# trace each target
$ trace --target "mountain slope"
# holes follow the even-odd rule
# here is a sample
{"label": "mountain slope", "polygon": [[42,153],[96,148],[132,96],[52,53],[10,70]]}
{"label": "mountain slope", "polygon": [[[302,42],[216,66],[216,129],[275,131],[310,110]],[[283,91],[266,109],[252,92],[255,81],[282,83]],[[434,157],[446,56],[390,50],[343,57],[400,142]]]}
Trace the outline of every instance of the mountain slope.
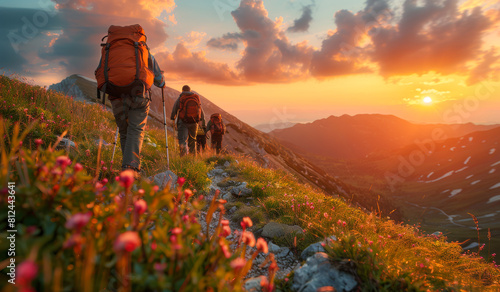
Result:
{"label": "mountain slope", "polygon": [[[370,209],[377,205],[377,198],[362,195],[360,191],[332,177],[324,171],[290,149],[284,146],[274,138],[248,125],[222,109],[199,93],[207,122],[209,116],[213,113],[220,113],[229,131],[224,137],[223,146],[229,152],[250,157],[260,165],[267,168],[281,169],[291,173],[296,176],[302,181],[320,189],[331,195],[338,195],[357,203],[365,208]],[[83,76],[74,74],[56,84],[51,85],[49,89],[58,91],[73,96],[77,99],[93,102],[101,102],[96,99],[96,81]],[[153,86],[150,116],[154,121],[163,123],[163,115],[161,89]],[[165,91],[165,103],[169,135],[173,135],[174,131],[169,120],[172,107],[180,92],[166,86]],[[387,214],[391,212],[393,217],[400,218],[399,212],[394,210],[394,206],[383,198],[379,203],[381,211]]]}

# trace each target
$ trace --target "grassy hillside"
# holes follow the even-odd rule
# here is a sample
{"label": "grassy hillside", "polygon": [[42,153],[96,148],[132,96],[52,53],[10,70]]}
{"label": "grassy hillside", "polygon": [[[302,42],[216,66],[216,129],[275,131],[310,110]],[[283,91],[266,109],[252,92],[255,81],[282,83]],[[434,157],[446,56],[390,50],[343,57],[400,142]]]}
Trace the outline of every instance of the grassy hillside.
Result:
{"label": "grassy hillside", "polygon": [[[0,132],[3,136],[1,176],[3,194],[0,217],[1,238],[0,250],[7,250],[7,213],[10,203],[5,197],[10,181],[16,184],[16,224],[18,231],[17,263],[25,272],[21,288],[33,287],[40,291],[93,291],[126,287],[134,290],[183,291],[239,291],[250,259],[242,264],[237,260],[251,242],[242,243],[240,247],[227,253],[229,244],[222,235],[221,221],[216,234],[202,234],[197,215],[205,203],[200,195],[208,193],[208,172],[215,164],[230,160],[228,184],[230,180],[245,180],[254,192],[250,205],[245,198],[231,204],[238,207],[233,221],[249,216],[255,225],[251,228],[257,234],[261,226],[270,221],[300,225],[305,233],[281,239],[280,245],[287,245],[297,254],[308,245],[334,234],[339,239],[325,245],[327,252],[338,267],[355,275],[361,291],[441,290],[446,291],[499,290],[500,286],[500,272],[495,262],[495,256],[488,253],[488,243],[475,253],[463,253],[457,243],[447,242],[445,237],[424,234],[415,226],[404,225],[349,205],[345,200],[335,196],[327,196],[306,185],[301,184],[289,173],[260,167],[255,162],[233,155],[222,157],[211,156],[178,158],[173,140],[169,141],[171,152],[171,169],[187,180],[177,194],[158,190],[143,180],[133,189],[126,175],[117,173],[121,159],[119,150],[111,164],[112,146],[101,146],[100,138],[109,143],[113,140],[115,127],[111,114],[98,105],[84,104],[59,94],[2,77],[0,81],[0,114],[2,118]],[[143,162],[146,176],[166,170],[163,130],[150,126],[146,132],[149,141],[157,147],[144,143]],[[63,133],[77,145],[58,150],[51,148]],[[290,291],[290,280],[264,286],[264,290]],[[211,206],[203,209],[209,213],[228,208],[223,201],[213,201]],[[0,275],[2,285],[8,281],[7,271]],[[4,286],[4,291],[15,291],[13,286]],[[194,194],[184,188],[195,189]]]}

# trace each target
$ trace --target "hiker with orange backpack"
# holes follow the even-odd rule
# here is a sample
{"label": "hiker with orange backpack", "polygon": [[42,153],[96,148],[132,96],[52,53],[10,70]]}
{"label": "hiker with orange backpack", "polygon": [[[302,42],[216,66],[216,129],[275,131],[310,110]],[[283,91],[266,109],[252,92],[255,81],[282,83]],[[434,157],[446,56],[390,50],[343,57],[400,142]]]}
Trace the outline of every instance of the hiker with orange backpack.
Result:
{"label": "hiker with orange backpack", "polygon": [[205,127],[205,119],[204,112],[201,106],[201,102],[199,96],[195,93],[191,92],[191,88],[187,85],[182,86],[182,92],[174,104],[171,115],[171,120],[175,121],[177,117],[177,125],[178,139],[180,151],[180,156],[183,156],[188,153],[195,154],[196,148],[196,139],[198,127],[198,123],[201,121],[203,127]]}
{"label": "hiker with orange backpack", "polygon": [[150,52],[146,42],[147,38],[143,29],[139,24],[127,26],[109,26],[108,35],[104,37],[102,41],[107,37],[107,42],[102,44],[101,58],[95,73],[98,84],[98,95],[100,99],[100,89],[103,93],[103,105],[105,101],[105,94],[108,94],[112,109],[120,136],[120,143],[123,157],[122,170],[132,169],[138,178],[140,170],[140,156],[151,99],[151,88],[153,84],[163,89],[165,85],[163,74],[154,57]]}
{"label": "hiker with orange backpack", "polygon": [[210,120],[207,125],[207,129],[210,131],[211,135],[211,141],[212,149],[216,149],[216,154],[219,154],[222,147],[222,144],[223,136],[226,132],[226,127],[223,122],[222,119],[221,115],[217,113],[215,113],[211,115]]}

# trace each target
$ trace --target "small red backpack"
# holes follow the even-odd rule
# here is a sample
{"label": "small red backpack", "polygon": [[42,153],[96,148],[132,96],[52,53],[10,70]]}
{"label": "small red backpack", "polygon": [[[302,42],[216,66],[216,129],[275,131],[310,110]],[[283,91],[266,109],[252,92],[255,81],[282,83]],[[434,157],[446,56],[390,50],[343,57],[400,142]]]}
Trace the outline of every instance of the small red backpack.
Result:
{"label": "small red backpack", "polygon": [[210,131],[212,135],[215,134],[224,134],[222,119],[220,114],[216,113],[215,113],[210,116],[211,124]]}

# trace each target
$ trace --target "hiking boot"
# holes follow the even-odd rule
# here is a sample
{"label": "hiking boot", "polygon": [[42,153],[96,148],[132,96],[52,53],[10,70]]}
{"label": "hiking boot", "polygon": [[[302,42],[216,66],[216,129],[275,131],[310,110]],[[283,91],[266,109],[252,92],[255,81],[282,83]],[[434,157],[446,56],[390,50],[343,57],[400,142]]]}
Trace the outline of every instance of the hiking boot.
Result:
{"label": "hiking boot", "polygon": [[133,171],[134,175],[135,182],[136,181],[137,181],[141,179],[141,170],[137,168],[127,165],[126,165],[122,167],[122,171],[129,169]]}

